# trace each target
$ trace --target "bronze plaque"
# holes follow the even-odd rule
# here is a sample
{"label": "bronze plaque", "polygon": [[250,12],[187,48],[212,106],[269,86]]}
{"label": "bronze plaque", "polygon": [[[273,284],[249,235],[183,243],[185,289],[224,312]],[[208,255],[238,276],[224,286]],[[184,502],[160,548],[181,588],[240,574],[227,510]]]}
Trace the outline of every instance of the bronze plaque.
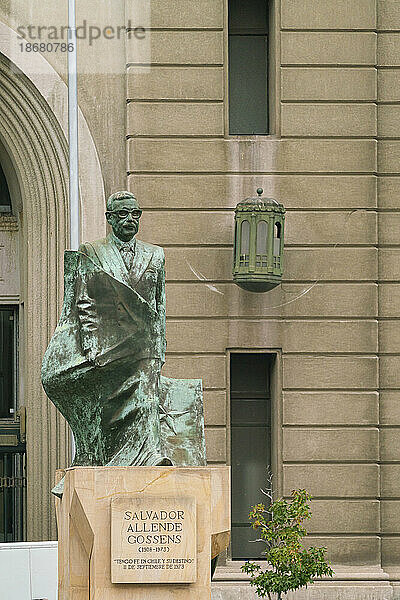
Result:
{"label": "bronze plaque", "polygon": [[187,584],[196,582],[196,503],[194,498],[173,498],[142,496],[138,497],[114,498],[111,504],[111,583],[132,583]]}

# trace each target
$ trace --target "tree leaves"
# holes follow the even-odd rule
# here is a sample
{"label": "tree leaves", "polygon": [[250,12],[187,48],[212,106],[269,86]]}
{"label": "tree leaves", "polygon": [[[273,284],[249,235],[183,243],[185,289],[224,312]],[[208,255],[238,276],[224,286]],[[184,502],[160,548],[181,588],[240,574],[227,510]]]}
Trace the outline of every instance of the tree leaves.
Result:
{"label": "tree leaves", "polygon": [[317,547],[304,548],[302,540],[307,533],[302,523],[311,517],[311,511],[308,503],[311,497],[305,490],[294,490],[291,495],[290,501],[280,497],[267,508],[264,504],[258,504],[252,507],[249,517],[252,522],[252,528],[256,530],[260,538],[266,545],[266,549],[263,553],[269,567],[265,570],[255,563],[247,561],[241,570],[250,576],[250,582],[256,589],[257,595],[262,598],[272,599],[271,594],[277,594],[278,600],[282,598],[282,594],[304,587],[313,582],[314,577],[332,576],[333,572],[326,558],[326,547]]}

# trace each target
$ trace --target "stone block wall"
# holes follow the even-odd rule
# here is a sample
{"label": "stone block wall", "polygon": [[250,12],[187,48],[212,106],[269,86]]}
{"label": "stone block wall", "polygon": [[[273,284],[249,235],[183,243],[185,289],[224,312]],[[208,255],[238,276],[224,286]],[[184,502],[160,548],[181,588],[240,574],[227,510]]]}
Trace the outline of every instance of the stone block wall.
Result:
{"label": "stone block wall", "polygon": [[[271,6],[272,20],[271,115],[274,130],[270,136],[229,136],[227,110],[227,3],[222,0],[159,2],[152,12],[150,64],[134,65],[127,40],[127,128],[128,182],[145,208],[141,237],[165,247],[167,267],[168,356],[165,371],[170,376],[204,378],[208,457],[211,463],[229,463],[229,351],[276,351],[282,358],[277,376],[281,386],[274,398],[275,459],[278,490],[286,495],[295,487],[306,487],[314,497],[309,541],[328,546],[332,562],[354,569],[366,568],[378,578],[382,566],[393,574],[399,569],[400,517],[399,370],[399,231],[400,151],[397,114],[400,104],[400,4],[396,1],[376,0],[276,0]],[[232,283],[233,207],[243,198],[254,195],[258,186],[287,207],[284,285],[266,294],[256,295],[241,290]]]}

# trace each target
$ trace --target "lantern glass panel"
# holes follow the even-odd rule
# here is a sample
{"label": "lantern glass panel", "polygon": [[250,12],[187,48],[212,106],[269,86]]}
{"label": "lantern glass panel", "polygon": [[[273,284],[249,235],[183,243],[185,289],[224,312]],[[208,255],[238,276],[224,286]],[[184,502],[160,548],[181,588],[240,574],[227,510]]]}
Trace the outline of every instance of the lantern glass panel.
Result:
{"label": "lantern glass panel", "polygon": [[260,221],[257,226],[257,254],[266,254],[267,248],[267,230],[268,232],[267,223],[264,221]]}
{"label": "lantern glass panel", "polygon": [[280,254],[280,249],[281,229],[281,223],[277,222],[275,223],[274,234],[274,256],[279,256]]}
{"label": "lantern glass panel", "polygon": [[239,229],[240,225],[238,221],[235,222],[234,237],[234,247],[236,253],[236,251],[239,238]]}
{"label": "lantern glass panel", "polygon": [[267,267],[267,249],[268,227],[267,222],[263,220],[258,223],[257,228],[257,234],[256,257],[256,267]]}
{"label": "lantern glass panel", "polygon": [[249,266],[249,260],[250,238],[250,223],[246,220],[242,222],[241,229],[241,238],[240,261],[240,266]]}

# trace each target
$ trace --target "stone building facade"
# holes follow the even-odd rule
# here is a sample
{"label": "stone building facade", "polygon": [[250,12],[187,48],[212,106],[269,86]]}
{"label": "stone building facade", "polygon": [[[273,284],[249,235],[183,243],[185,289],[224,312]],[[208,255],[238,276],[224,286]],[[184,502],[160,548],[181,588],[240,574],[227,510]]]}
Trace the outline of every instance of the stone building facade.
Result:
{"label": "stone building facade", "polygon": [[[231,135],[229,131],[228,0],[151,0],[151,19],[146,28],[147,50],[139,51],[136,36],[128,35],[110,50],[104,38],[79,55],[80,164],[83,240],[104,235],[103,208],[107,194],[126,187],[135,192],[144,209],[140,236],[165,248],[167,276],[167,347],[166,376],[203,378],[208,460],[214,464],[230,464],[232,447],[231,406],[234,355],[262,354],[269,368],[271,417],[270,458],[278,494],[288,495],[293,488],[305,487],[313,496],[309,541],[326,546],[337,571],[332,583],[320,583],[331,598],[396,598],[400,573],[400,354],[397,344],[400,337],[399,231],[400,225],[400,3],[396,0],[269,0],[268,135]],[[40,361],[58,316],[62,294],[62,251],[68,246],[66,57],[54,54],[43,56],[12,52],[18,24],[25,23],[25,2],[17,0],[1,12],[0,61],[0,160],[10,191],[14,214],[0,217],[1,305],[20,305],[20,401],[27,409],[27,537],[36,541],[56,536],[50,489],[55,468],[66,464],[69,450],[67,427],[46,400],[40,386]],[[251,294],[232,284],[233,210],[238,201],[253,195],[258,187],[287,207],[284,283],[266,294]],[[217,572],[215,592],[222,598],[252,597],[237,562],[229,555]],[[129,1],[105,3],[109,22],[135,23],[136,15]],[[31,22],[66,22],[60,7],[45,8],[37,1],[30,3]],[[87,0],[78,20],[96,14],[97,1]]]}

